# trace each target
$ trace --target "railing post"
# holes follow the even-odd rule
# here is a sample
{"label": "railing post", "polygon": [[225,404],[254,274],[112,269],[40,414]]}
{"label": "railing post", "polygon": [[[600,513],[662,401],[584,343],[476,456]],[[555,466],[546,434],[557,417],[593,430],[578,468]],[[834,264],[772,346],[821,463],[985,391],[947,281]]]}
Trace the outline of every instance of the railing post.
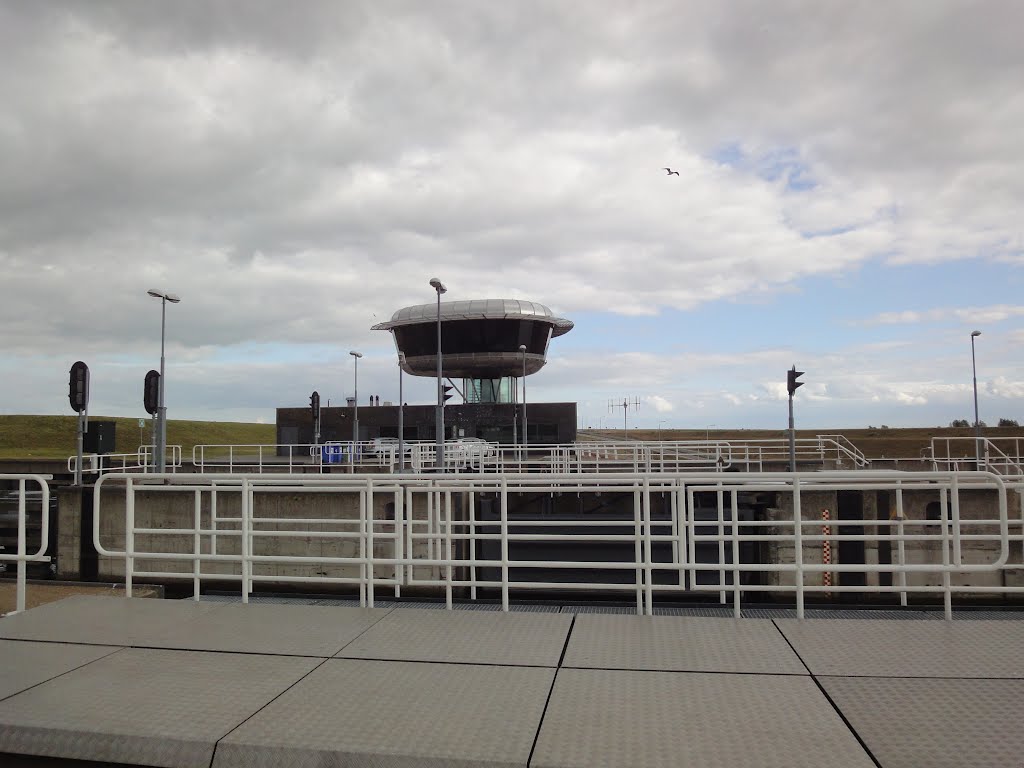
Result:
{"label": "railing post", "polygon": [[731,527],[732,537],[732,571],[734,606],[734,618],[741,618],[741,602],[742,596],[740,582],[740,569],[739,524],[738,491],[734,488],[730,490],[732,523]]}
{"label": "railing post", "polygon": [[640,490],[634,482],[633,499],[634,527],[634,562],[635,592],[636,611],[638,615],[643,615],[643,573],[641,516],[642,500]]}
{"label": "railing post", "polygon": [[[26,532],[26,481],[23,477],[18,480],[18,497],[17,562],[16,607],[16,611],[20,612],[25,610],[26,602],[27,555]],[[48,510],[42,509],[42,516],[47,515]]]}
{"label": "railing post", "polygon": [[[944,612],[946,620],[952,620],[950,559],[949,546],[949,520],[948,489],[943,485],[940,489],[940,513],[942,560],[942,575],[944,603]],[[955,478],[955,473],[950,477]]]}
{"label": "railing post", "polygon": [[471,562],[470,570],[471,580],[470,594],[471,600],[476,600],[477,596],[477,587],[476,583],[477,575],[477,568],[475,564],[476,559],[475,555],[476,551],[476,506],[475,504],[476,496],[475,492],[471,490],[468,494],[469,504],[468,514],[470,539],[469,537],[469,558]]}
{"label": "railing post", "polygon": [[952,475],[950,490],[953,555],[953,563],[957,566],[962,565],[961,548],[961,532],[959,498],[959,479],[957,475]]}
{"label": "railing post", "polygon": [[451,536],[452,514],[452,505],[451,490],[446,490],[444,496],[445,501],[444,510],[445,552],[446,567],[445,574],[446,606],[450,611],[453,607],[453,590],[452,586],[453,572],[451,563],[452,557],[452,541]]}
{"label": "railing post", "polygon": [[126,514],[125,547],[126,554],[125,561],[125,592],[127,598],[132,596],[134,562],[135,543],[134,539],[135,533],[135,493],[133,481],[130,477],[126,479]]}
{"label": "railing post", "polygon": [[898,574],[898,579],[900,588],[900,605],[904,607],[908,605],[906,588],[907,584],[907,576],[904,567],[906,563],[905,543],[904,510],[902,485],[900,481],[896,482],[896,506],[897,528],[899,537],[897,550],[898,552],[898,563],[900,567]]}
{"label": "railing post", "polygon": [[404,562],[405,554],[404,550],[405,532],[405,487],[400,484],[398,488],[394,493],[394,503],[395,507],[393,532],[394,538],[395,560],[396,558],[394,595],[396,599],[401,596],[401,588],[404,582],[405,568]]}
{"label": "railing post", "polygon": [[652,522],[650,488],[649,480],[645,478],[643,482],[643,501],[642,508],[644,539],[644,551],[643,555],[645,582],[645,611],[647,615],[653,615],[653,570],[652,563],[653,559],[652,544]]}
{"label": "railing post", "polygon": [[689,560],[688,555],[688,524],[687,495],[685,483],[672,492],[675,497],[675,531],[676,535],[674,561],[679,568],[679,585],[686,588],[689,583],[689,574],[687,568]]}
{"label": "railing post", "polygon": [[250,551],[250,531],[251,527],[250,508],[249,485],[248,479],[243,478],[241,486],[241,498],[240,502],[241,512],[240,528],[241,532],[241,597],[244,604],[249,603],[249,578],[251,570]]}
{"label": "railing post", "polygon": [[725,551],[724,530],[724,498],[721,481],[717,485],[716,497],[718,529],[717,528],[718,544],[718,562],[720,566],[719,575],[719,581],[720,593],[719,591],[720,604],[726,604],[726,572],[724,568],[725,562]]}
{"label": "railing post", "polygon": [[201,592],[201,537],[200,533],[201,527],[201,490],[194,490],[194,525],[193,548],[194,559],[193,562],[193,601],[199,601]]}
{"label": "railing post", "polygon": [[802,519],[800,478],[794,474],[792,480],[794,527],[794,556],[796,583],[796,610],[798,619],[804,619],[804,582],[802,536]]}
{"label": "railing post", "polygon": [[508,490],[506,477],[503,475],[501,479],[500,492],[500,539],[501,545],[502,611],[509,612],[509,568],[508,535]]}
{"label": "railing post", "polygon": [[367,607],[367,575],[366,530],[365,491],[357,489],[358,538],[359,546],[359,585],[360,607]]}
{"label": "railing post", "polygon": [[367,566],[368,578],[368,590],[367,601],[369,607],[375,607],[375,550],[374,519],[375,515],[373,482],[372,478],[367,478],[365,494],[365,526],[367,538],[368,562]]}
{"label": "railing post", "polygon": [[210,487],[210,498],[211,496],[210,515],[211,534],[210,541],[210,551],[212,555],[217,555],[217,487],[216,483],[212,483]]}

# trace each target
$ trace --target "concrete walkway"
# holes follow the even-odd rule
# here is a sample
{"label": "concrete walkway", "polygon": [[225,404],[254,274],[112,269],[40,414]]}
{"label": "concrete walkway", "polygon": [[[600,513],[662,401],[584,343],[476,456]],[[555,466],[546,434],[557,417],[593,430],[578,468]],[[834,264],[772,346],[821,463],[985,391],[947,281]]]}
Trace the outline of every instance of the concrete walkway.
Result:
{"label": "concrete walkway", "polygon": [[1024,757],[1024,621],[972,620],[730,618],[680,615],[645,617],[576,611],[425,610],[399,605],[371,608],[334,604],[149,600],[84,596],[70,598],[0,620],[0,766],[16,766],[135,765],[229,768],[247,766],[512,766],[559,767],[764,766],[939,767],[1021,766]]}

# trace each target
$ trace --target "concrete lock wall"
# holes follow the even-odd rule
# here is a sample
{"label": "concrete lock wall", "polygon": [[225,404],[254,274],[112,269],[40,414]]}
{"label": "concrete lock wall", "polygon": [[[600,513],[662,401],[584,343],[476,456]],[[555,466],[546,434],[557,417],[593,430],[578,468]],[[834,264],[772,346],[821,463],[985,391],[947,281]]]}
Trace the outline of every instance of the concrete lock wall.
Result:
{"label": "concrete lock wall", "polygon": [[[285,531],[303,528],[319,533],[342,532],[355,533],[358,514],[359,494],[351,491],[331,493],[293,490],[255,495],[255,512],[258,519],[312,520],[316,523],[260,523],[257,531]],[[92,566],[96,574],[89,576],[90,563],[82,560],[82,535],[91,536],[91,517],[78,489],[60,489],[58,512],[58,579],[124,580],[124,558],[100,556]],[[196,499],[193,491],[138,491],[136,497],[136,528],[170,529],[189,528],[194,524]],[[359,557],[359,540],[354,537],[306,536],[283,538],[255,537],[253,554],[277,556]],[[240,491],[220,488],[216,494],[218,536],[200,536],[200,551],[238,555],[241,545],[239,532]],[[839,519],[839,500],[837,492],[801,492],[802,518],[821,522],[823,509],[829,510],[832,533],[839,533],[839,525],[859,525],[868,537],[896,531],[898,526]],[[254,563],[253,575],[274,577],[359,578],[359,564],[285,563]],[[109,550],[124,550],[125,490],[112,487],[103,490],[101,504],[101,541]],[[978,586],[1024,586],[1024,555],[1020,541],[1011,543],[1010,563],[1016,566],[998,571],[952,574],[951,584]],[[995,491],[960,491],[961,532],[993,534],[993,527],[972,525],[971,520],[997,517]],[[395,555],[392,527],[386,521],[392,513],[393,493],[374,493],[375,557],[387,558]],[[905,533],[935,532],[936,522],[926,528],[913,525],[929,520],[929,505],[939,503],[939,492],[914,490],[904,492]],[[895,516],[895,493],[856,492],[858,509],[852,516],[847,498],[846,515],[872,521],[878,516]],[[192,553],[194,535],[188,534],[137,534],[136,551]],[[765,518],[781,523],[760,531],[792,536],[793,496],[779,493],[773,506],[766,509]],[[913,564],[942,563],[940,542],[906,542],[906,562]],[[961,554],[965,564],[991,564],[998,555],[998,543],[964,541]],[[897,546],[868,540],[852,563],[897,562]],[[765,563],[793,563],[793,542],[763,542],[758,559]],[[192,563],[136,559],[136,570],[192,574]],[[833,574],[832,583],[878,586],[892,578],[885,574]],[[412,495],[412,517],[416,534],[427,533],[427,494]],[[239,576],[239,563],[203,562],[203,575]],[[209,491],[199,493],[200,527],[210,529],[214,498]],[[1021,497],[1013,492],[1009,495],[1011,532],[1021,533]],[[941,586],[942,578],[937,572],[907,573],[907,584]],[[807,564],[822,564],[822,542],[804,542],[803,561]],[[761,582],[771,585],[793,585],[793,573],[762,572]],[[414,578],[441,581],[446,573],[444,568],[415,566]],[[453,519],[460,519],[469,502],[462,494],[453,494]],[[420,538],[413,544],[413,558],[428,558],[431,547]],[[375,567],[376,578],[393,578],[394,568],[385,565]],[[844,551],[833,542],[830,562],[842,564]],[[821,585],[823,573],[806,573],[804,583]],[[438,534],[435,554],[444,555],[444,543]],[[467,554],[456,542],[452,553],[456,558]],[[770,593],[782,599],[791,599],[791,593]],[[805,533],[820,532],[820,527],[806,526]]]}
{"label": "concrete lock wall", "polygon": [[[806,521],[822,521],[822,510],[828,510],[832,535],[838,534],[840,526],[861,526],[864,536],[898,535],[895,492],[859,492],[862,523],[856,520],[839,520],[839,494],[832,492],[801,492],[801,518]],[[998,498],[995,490],[960,490],[959,497],[961,534],[998,535],[997,525],[972,524],[971,520],[998,519]],[[903,492],[904,534],[936,534],[939,523],[934,519],[940,499],[939,491],[908,490]],[[951,574],[950,584],[966,586],[1016,586],[1024,584],[1024,556],[1021,542],[1010,542],[1009,569]],[[966,565],[985,565],[996,561],[1000,552],[999,541],[961,541],[961,560]],[[940,541],[905,542],[905,563],[910,564],[942,564],[942,545]],[[865,542],[862,559],[848,560],[846,564],[898,562],[897,544],[869,540]],[[767,542],[763,556],[766,563],[794,563],[795,547],[791,542]],[[887,580],[887,575],[875,572],[863,574],[833,573],[832,585],[863,583],[867,586],[878,586]],[[768,520],[793,521],[792,494],[779,494],[775,506],[767,510]],[[942,586],[942,575],[937,572],[911,572],[906,574],[906,584],[920,586]],[[1021,496],[1010,492],[1007,499],[1011,534],[1021,532]],[[820,541],[804,542],[802,547],[803,563],[817,565],[823,564],[823,547]],[[792,586],[795,582],[795,574],[772,572],[765,574],[765,583]],[[830,563],[840,564],[844,561],[838,543],[831,543]],[[822,585],[824,573],[805,573],[805,584]],[[770,529],[769,533],[791,535],[792,524]],[[821,534],[821,527],[804,526],[804,534]],[[995,597],[999,594],[978,592],[973,597]],[[890,525],[876,523],[878,517],[891,519]]]}
{"label": "concrete lock wall", "polygon": [[[257,556],[359,557],[358,523],[360,499],[358,491],[324,493],[299,490],[269,493],[257,491],[254,497],[255,533],[301,531],[336,536],[253,536],[253,554]],[[222,488],[213,493],[169,489],[156,491],[135,490],[135,529],[191,529],[195,525],[198,502],[200,529],[211,530],[214,507],[216,511],[216,534],[201,534],[199,552],[238,555],[241,550],[240,522],[241,496],[237,489]],[[68,491],[60,494],[58,546],[61,578],[81,578],[82,572],[80,555],[83,515],[80,493]],[[276,577],[359,578],[361,566],[357,564],[254,562],[252,575]],[[111,487],[102,489],[100,507],[100,542],[105,549],[120,551],[125,550],[125,489]],[[395,557],[394,527],[386,522],[394,513],[394,494],[374,493],[374,557]],[[137,533],[134,551],[191,554],[195,549],[195,534],[189,533]],[[193,574],[192,560],[172,561],[136,556],[135,571]],[[97,579],[119,581],[125,579],[124,557],[98,557]],[[203,561],[203,576],[241,576],[240,563]],[[413,494],[412,515],[418,533],[426,533],[427,501],[423,494]],[[429,543],[420,540],[413,543],[413,557],[426,558]],[[382,579],[394,577],[394,567],[383,565],[375,567],[375,577]],[[437,569],[418,565],[415,574],[419,579],[437,575]]]}

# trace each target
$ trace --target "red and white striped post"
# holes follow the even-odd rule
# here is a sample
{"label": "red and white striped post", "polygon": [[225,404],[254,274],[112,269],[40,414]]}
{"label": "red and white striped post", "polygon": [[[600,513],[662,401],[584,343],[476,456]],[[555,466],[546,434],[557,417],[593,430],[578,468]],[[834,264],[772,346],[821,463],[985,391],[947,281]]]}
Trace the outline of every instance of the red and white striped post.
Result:
{"label": "red and white striped post", "polygon": [[[832,559],[831,543],[826,537],[822,543],[822,565],[831,565]],[[822,535],[825,537],[831,536],[830,511],[826,508],[822,508]],[[825,570],[822,574],[822,586],[827,587],[832,587],[832,572]],[[827,599],[832,597],[831,591],[825,591],[824,595]]]}

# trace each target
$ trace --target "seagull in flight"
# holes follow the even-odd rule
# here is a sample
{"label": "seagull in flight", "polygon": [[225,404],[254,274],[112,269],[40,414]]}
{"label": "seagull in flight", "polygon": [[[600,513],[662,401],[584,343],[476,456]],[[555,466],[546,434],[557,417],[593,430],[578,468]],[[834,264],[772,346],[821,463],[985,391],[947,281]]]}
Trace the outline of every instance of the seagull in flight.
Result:
{"label": "seagull in flight", "polygon": [[664,170],[666,170],[669,176],[670,175],[680,175],[678,171],[674,171],[669,168],[665,167]]}

